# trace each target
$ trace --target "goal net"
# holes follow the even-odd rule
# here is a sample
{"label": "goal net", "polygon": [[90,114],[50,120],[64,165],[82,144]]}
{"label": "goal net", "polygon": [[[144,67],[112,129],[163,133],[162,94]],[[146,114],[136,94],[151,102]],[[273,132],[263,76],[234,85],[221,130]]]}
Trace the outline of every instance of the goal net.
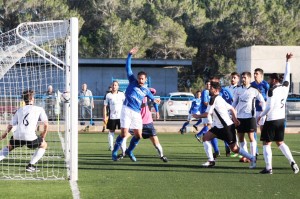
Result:
{"label": "goal net", "polygon": [[[72,33],[72,26],[76,28],[74,31],[78,34],[77,18],[73,18],[70,20],[35,22],[22,23],[16,28],[0,35],[0,130],[3,133],[10,122],[15,111],[19,108],[25,105],[21,97],[22,91],[30,89],[35,91],[35,105],[43,107],[45,110],[49,120],[49,124],[48,133],[45,139],[48,145],[43,158],[38,161],[36,165],[40,171],[38,172],[27,172],[26,167],[30,160],[33,154],[36,150],[30,149],[25,146],[16,148],[10,152],[8,156],[0,162],[0,179],[66,179],[71,178],[70,173],[71,149],[72,145],[70,143],[72,139],[70,125],[72,112],[70,108],[73,103],[77,103],[77,93],[71,94],[71,100],[67,102],[61,100],[61,94],[65,91],[72,91],[77,90],[78,83],[71,88],[72,70],[76,71],[78,67],[76,64],[77,54],[73,54],[77,47],[72,46],[72,40],[78,41]],[[7,146],[15,128],[0,143],[0,148]],[[43,130],[43,124],[39,123],[36,130],[38,136]],[[72,59],[76,61],[72,65]]]}

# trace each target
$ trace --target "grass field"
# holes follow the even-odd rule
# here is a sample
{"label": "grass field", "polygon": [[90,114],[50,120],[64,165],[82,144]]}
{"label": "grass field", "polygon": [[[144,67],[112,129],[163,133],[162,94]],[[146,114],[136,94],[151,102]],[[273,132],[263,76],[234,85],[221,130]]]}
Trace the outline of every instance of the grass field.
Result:
{"label": "grass field", "polygon": [[[248,169],[249,164],[243,163],[239,163],[237,158],[232,158],[224,157],[224,145],[220,141],[221,157],[217,159],[216,168],[203,168],[199,166],[207,160],[202,145],[194,138],[193,134],[180,135],[178,134],[161,134],[159,137],[165,153],[169,160],[169,163],[164,163],[156,156],[156,152],[149,140],[142,140],[136,149],[135,154],[138,160],[135,163],[126,158],[118,162],[113,162],[107,146],[107,134],[79,134],[79,179],[78,184],[82,198],[195,198],[236,198],[240,197],[247,198],[300,198],[299,184],[300,182],[300,175],[293,174],[288,162],[278,149],[273,147],[273,175],[262,175],[257,173],[265,166],[262,155],[260,155],[258,160],[257,169],[252,170]],[[0,198],[73,198],[68,181],[2,181],[0,183]],[[286,135],[286,142],[293,152],[295,160],[300,164],[300,153],[299,134]],[[260,153],[262,149],[260,145]]]}

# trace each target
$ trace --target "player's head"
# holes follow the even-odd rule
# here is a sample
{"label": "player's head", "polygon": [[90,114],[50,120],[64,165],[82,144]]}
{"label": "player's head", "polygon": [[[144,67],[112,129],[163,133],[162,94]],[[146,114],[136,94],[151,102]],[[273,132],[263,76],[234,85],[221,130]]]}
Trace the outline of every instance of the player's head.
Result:
{"label": "player's head", "polygon": [[137,77],[138,83],[141,87],[142,86],[144,85],[147,80],[147,73],[143,71],[140,71],[138,74],[138,79]]}
{"label": "player's head", "polygon": [[24,101],[26,105],[33,104],[34,100],[34,91],[30,89],[29,90],[25,90],[22,94],[22,98]]}
{"label": "player's head", "polygon": [[237,85],[239,83],[240,79],[240,74],[236,72],[232,72],[231,75],[231,85]]}
{"label": "player's head", "polygon": [[208,91],[210,88],[211,82],[208,80],[205,81],[205,86]]}
{"label": "player's head", "polygon": [[221,88],[221,86],[219,82],[211,82],[209,93],[211,97],[212,96],[218,95]]}
{"label": "player's head", "polygon": [[277,73],[273,73],[269,75],[268,83],[272,86],[271,87],[276,84],[278,84],[281,80],[281,78],[279,74]]}
{"label": "player's head", "polygon": [[210,82],[220,82],[220,77],[214,76],[210,78]]}
{"label": "player's head", "polygon": [[241,80],[243,85],[246,86],[244,85],[249,85],[251,81],[251,73],[249,72],[243,72],[241,75],[241,79],[243,80]]}
{"label": "player's head", "polygon": [[150,92],[154,95],[156,94],[156,89],[152,88],[149,88]]}
{"label": "player's head", "polygon": [[195,94],[196,99],[197,98],[200,98],[201,96],[201,90],[197,90]]}
{"label": "player's head", "polygon": [[48,92],[52,92],[53,90],[53,89],[52,85],[49,85],[48,88]]}
{"label": "player's head", "polygon": [[117,81],[113,81],[111,87],[111,91],[114,92],[118,91],[119,89],[119,82]]}
{"label": "player's head", "polygon": [[256,68],[254,71],[254,78],[256,82],[261,83],[259,82],[263,81],[264,72],[263,69],[259,68]]}
{"label": "player's head", "polygon": [[87,90],[87,85],[88,84],[84,83],[82,85],[82,90],[85,91]]}

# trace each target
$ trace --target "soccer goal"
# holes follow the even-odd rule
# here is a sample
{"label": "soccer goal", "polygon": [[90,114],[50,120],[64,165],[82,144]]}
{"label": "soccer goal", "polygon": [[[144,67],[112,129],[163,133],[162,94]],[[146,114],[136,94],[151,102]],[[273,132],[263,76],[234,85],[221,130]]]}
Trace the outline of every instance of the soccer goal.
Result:
{"label": "soccer goal", "polygon": [[[14,29],[0,35],[0,132],[4,132],[14,113],[20,107],[25,105],[20,96],[24,90],[32,89],[35,93],[35,104],[44,108],[49,119],[49,127],[46,139],[48,145],[44,157],[36,164],[41,172],[26,172],[25,168],[35,150],[29,149],[25,146],[16,148],[5,159],[0,162],[0,179],[63,179],[78,180],[78,67],[78,18],[72,18],[68,20],[33,22],[23,23]],[[0,141],[0,147],[1,149],[8,144],[13,132],[10,132],[6,139]],[[61,94],[67,91],[70,93],[70,100],[63,99]],[[39,136],[44,127],[38,125],[36,132]],[[52,87],[52,94],[46,92]]]}

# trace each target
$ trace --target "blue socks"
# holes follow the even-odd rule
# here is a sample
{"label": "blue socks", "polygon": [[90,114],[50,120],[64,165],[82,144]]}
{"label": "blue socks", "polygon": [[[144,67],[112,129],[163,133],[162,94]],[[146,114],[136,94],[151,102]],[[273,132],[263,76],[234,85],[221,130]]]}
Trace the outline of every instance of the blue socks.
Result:
{"label": "blue socks", "polygon": [[126,152],[130,154],[131,152],[132,154],[132,152],[138,144],[140,139],[141,138],[135,138],[137,137],[133,136],[130,142],[130,144],[126,151]]}
{"label": "blue socks", "polygon": [[116,140],[115,143],[114,148],[112,152],[112,158],[115,162],[117,159],[118,151],[120,148],[124,138],[123,138],[119,135]]}
{"label": "blue socks", "polygon": [[199,119],[195,125],[196,126],[197,126],[202,123],[202,119]]}
{"label": "blue socks", "polygon": [[202,129],[197,135],[199,138],[201,136],[207,132],[208,132],[209,128],[208,130],[208,126],[204,126]]}
{"label": "blue socks", "polygon": [[217,154],[219,154],[218,141],[218,139],[217,138],[213,138],[211,141],[212,147],[214,148],[214,152]]}
{"label": "blue socks", "polygon": [[181,129],[182,130],[184,130],[185,129],[187,125],[189,125],[190,122],[188,121],[186,121],[183,125]]}

